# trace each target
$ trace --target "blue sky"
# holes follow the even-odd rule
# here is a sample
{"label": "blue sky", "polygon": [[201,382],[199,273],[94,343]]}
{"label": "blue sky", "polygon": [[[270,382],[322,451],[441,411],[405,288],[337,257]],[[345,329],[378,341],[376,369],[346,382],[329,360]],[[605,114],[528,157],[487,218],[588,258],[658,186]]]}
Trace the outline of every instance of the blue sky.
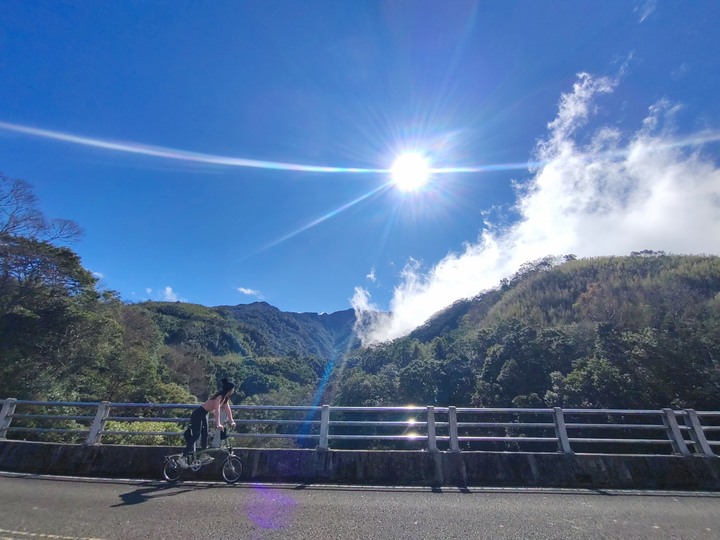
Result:
{"label": "blue sky", "polygon": [[[402,335],[448,304],[493,286],[524,262],[550,254],[610,255],[648,248],[676,253],[720,253],[720,177],[718,170],[720,119],[720,3],[713,1],[424,1],[165,1],[83,2],[10,0],[0,4],[0,172],[32,183],[47,216],[76,220],[86,232],[74,246],[86,266],[126,300],[176,299],[213,306],[264,300],[285,311],[392,310],[393,316],[367,319],[369,341]],[[387,169],[407,150],[426,156],[431,172],[428,184],[413,192],[397,190]]]}

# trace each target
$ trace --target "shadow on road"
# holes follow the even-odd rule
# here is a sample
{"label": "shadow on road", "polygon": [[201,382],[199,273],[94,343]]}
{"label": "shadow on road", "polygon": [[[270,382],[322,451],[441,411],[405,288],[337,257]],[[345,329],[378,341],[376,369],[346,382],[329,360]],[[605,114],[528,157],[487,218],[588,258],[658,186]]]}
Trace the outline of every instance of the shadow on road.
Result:
{"label": "shadow on road", "polygon": [[213,488],[223,487],[216,484],[209,484],[205,485],[201,484],[170,484],[163,482],[146,482],[133,491],[120,494],[119,496],[122,502],[111,507],[119,507],[140,504],[156,498],[180,495],[180,494]]}

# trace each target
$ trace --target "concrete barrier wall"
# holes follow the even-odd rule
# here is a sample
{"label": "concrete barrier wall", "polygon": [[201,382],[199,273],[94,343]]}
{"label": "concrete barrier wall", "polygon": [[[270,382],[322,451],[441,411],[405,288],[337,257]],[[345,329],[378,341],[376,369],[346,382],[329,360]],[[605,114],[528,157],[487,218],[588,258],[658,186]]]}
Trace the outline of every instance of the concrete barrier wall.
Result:
{"label": "concrete barrier wall", "polygon": [[[375,485],[474,486],[590,487],[597,488],[720,490],[720,458],[636,455],[592,455],[588,454],[477,452],[370,451],[270,449],[235,449],[243,464],[242,481],[305,483],[331,483]],[[0,446],[0,470],[31,473],[118,478],[160,479],[165,455],[180,451],[180,448],[106,445],[91,446],[11,441],[1,441]],[[183,479],[220,480],[220,465],[219,460],[195,473],[187,470]]]}

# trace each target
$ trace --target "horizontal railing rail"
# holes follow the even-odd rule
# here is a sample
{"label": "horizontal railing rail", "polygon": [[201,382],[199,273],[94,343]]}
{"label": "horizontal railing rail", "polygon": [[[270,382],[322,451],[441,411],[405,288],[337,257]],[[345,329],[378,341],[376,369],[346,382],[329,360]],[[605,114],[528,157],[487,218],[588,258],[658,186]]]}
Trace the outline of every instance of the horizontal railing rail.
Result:
{"label": "horizontal railing rail", "polygon": [[[348,448],[385,449],[411,449],[452,452],[489,450],[574,453],[653,453],[716,457],[714,448],[720,446],[720,411],[604,409],[419,407],[247,406],[231,406],[237,427],[231,435],[239,445],[252,446],[270,440],[281,440],[271,444],[324,450]],[[96,402],[44,402],[8,398],[1,401],[0,418],[0,439],[44,440],[54,442],[78,442],[89,445],[106,444],[182,444],[182,434],[188,424],[190,412],[199,404],[164,404]]]}

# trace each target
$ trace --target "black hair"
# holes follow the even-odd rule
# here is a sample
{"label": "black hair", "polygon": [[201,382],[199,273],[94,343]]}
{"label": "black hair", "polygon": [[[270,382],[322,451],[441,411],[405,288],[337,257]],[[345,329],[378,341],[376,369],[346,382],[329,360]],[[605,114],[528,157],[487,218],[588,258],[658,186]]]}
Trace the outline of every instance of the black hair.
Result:
{"label": "black hair", "polygon": [[226,378],[221,379],[221,385],[220,390],[211,397],[212,400],[220,396],[224,397],[223,398],[222,403],[226,403],[229,398],[228,393],[235,388],[235,384],[231,382]]}

